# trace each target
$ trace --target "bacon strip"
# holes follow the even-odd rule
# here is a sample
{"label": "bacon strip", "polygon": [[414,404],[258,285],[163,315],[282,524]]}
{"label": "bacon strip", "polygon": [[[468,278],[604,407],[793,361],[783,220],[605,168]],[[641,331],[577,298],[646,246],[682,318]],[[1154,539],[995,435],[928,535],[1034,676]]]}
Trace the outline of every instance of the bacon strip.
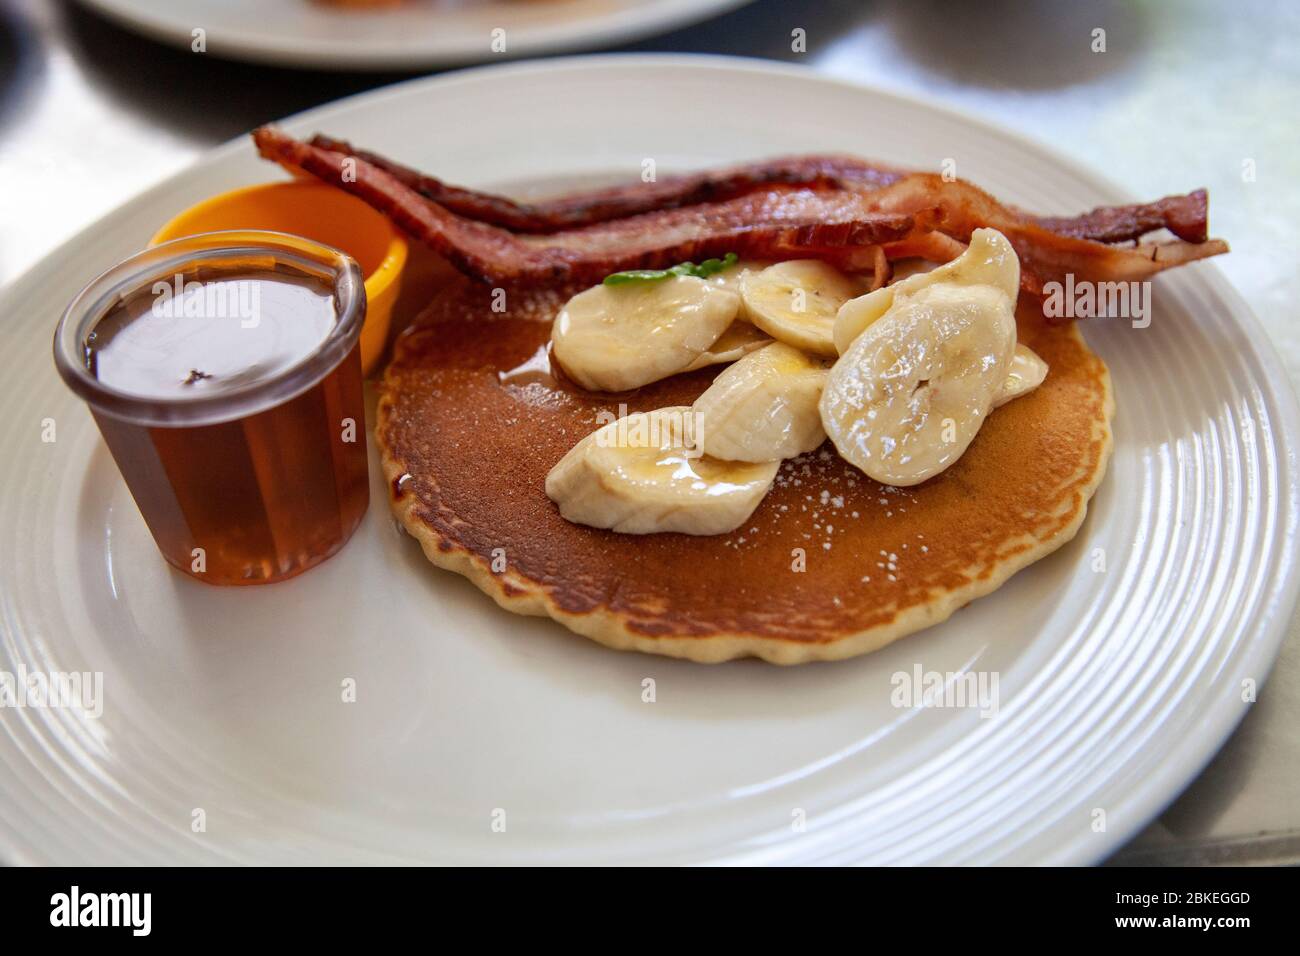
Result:
{"label": "bacon strip", "polygon": [[779,186],[723,202],[648,213],[550,235],[519,235],[488,223],[466,219],[427,199],[391,174],[360,159],[298,141],[276,129],[264,126],[252,134],[262,155],[292,170],[301,170],[348,191],[391,217],[401,228],[430,245],[468,275],[493,283],[562,284],[599,281],[610,273],[626,269],[653,269],[734,252],[748,258],[781,259],[808,256],[811,249],[832,257],[838,249],[849,252],[903,238],[913,227],[912,215],[865,211],[861,193]]}
{"label": "bacon strip", "polygon": [[[643,213],[725,200],[775,185],[800,185],[816,188],[878,189],[903,179],[909,172],[847,156],[823,155],[784,157],[683,176],[671,176],[655,182],[576,192],[556,199],[524,204],[501,196],[454,186],[370,151],[358,150],[348,142],[317,134],[310,142],[313,146],[353,156],[387,172],[422,195],[464,217],[497,225],[515,232],[550,233]],[[1076,217],[1042,217],[1020,214],[1045,229],[1068,237],[1110,243],[1135,240],[1163,227],[1187,242],[1199,243],[1207,240],[1207,197],[1204,189],[1185,195],[1170,196],[1150,203],[1098,208]]]}
{"label": "bacon strip", "polygon": [[1208,198],[1204,188],[1187,194],[1168,196],[1150,203],[1098,208],[1077,217],[1031,217],[1038,226],[1059,235],[1108,243],[1136,240],[1151,232],[1165,228],[1179,238],[1191,243],[1202,243],[1208,240]]}
{"label": "bacon strip", "polygon": [[421,195],[463,217],[524,233],[552,233],[645,213],[724,201],[779,185],[837,189],[851,183],[872,189],[899,180],[906,172],[868,163],[853,157],[822,155],[785,157],[701,173],[575,193],[547,201],[524,203],[493,194],[456,187],[370,151],[357,149],[348,142],[318,134],[308,143],[317,148],[348,155],[386,172]]}
{"label": "bacon strip", "polygon": [[[735,252],[742,256],[772,260],[805,256],[830,259],[847,268],[885,273],[878,260],[918,256],[944,262],[960,254],[975,228],[988,225],[1006,234],[1021,258],[1022,286],[1031,293],[1072,273],[1077,281],[1129,281],[1145,279],[1165,269],[1228,251],[1225,242],[1205,239],[1206,198],[1203,191],[1132,206],[1101,208],[1075,218],[1037,217],[1003,205],[974,185],[921,173],[903,175],[858,161],[819,157],[778,161],[664,181],[653,199],[670,207],[626,216],[619,212],[650,201],[633,187],[585,193],[531,206],[442,184],[376,156],[386,169],[357,155],[298,141],[269,126],[253,132],[262,155],[293,170],[302,170],[356,194],[476,278],[495,283],[559,284],[598,281],[611,272],[632,268],[653,268]],[[419,191],[441,195],[476,216],[549,227],[560,217],[619,216],[559,232],[518,234],[489,221],[463,216]],[[1169,228],[1178,240],[1116,246],[1090,238],[1130,239],[1156,228]],[[834,169],[860,176],[853,188],[830,188],[824,182]],[[748,190],[722,201],[703,201],[698,197],[724,188]],[[764,175],[795,177],[803,172],[815,177],[806,184],[764,181]]]}
{"label": "bacon strip", "polygon": [[[945,180],[933,174],[914,174],[867,195],[866,209],[876,212],[929,216],[934,209],[940,214],[934,229],[959,243],[967,243],[974,228],[991,226],[1006,235],[1019,254],[1024,288],[1031,291],[1050,281],[1064,281],[1065,274],[1073,274],[1076,280],[1101,281],[1139,281],[1166,269],[1229,251],[1226,243],[1215,238],[1197,242],[1177,240],[1129,245],[1112,245],[1046,229],[1037,218],[998,203],[991,195],[966,182]],[[955,256],[943,254],[944,241],[914,235],[901,242],[885,245],[886,253],[894,257],[918,254],[944,262]],[[950,245],[949,250],[959,255],[960,245]]]}

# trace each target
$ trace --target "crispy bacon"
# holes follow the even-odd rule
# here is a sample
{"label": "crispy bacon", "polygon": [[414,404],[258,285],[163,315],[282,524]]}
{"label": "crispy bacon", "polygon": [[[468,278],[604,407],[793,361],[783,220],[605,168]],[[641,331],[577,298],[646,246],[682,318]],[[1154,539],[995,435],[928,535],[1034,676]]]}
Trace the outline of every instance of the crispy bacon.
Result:
{"label": "crispy bacon", "polygon": [[[1046,229],[1039,219],[1003,205],[979,188],[961,181],[946,181],[938,175],[916,173],[867,195],[866,208],[872,211],[929,216],[934,209],[939,212],[933,228],[958,244],[917,234],[885,247],[891,257],[919,254],[942,262],[957,256],[975,228],[992,227],[1005,234],[1020,256],[1023,285],[1031,291],[1050,281],[1062,281],[1067,273],[1086,281],[1130,281],[1146,279],[1164,269],[1227,252],[1227,244],[1217,239],[1192,242],[1181,239],[1160,242],[1114,245]],[[1171,197],[1188,203],[1169,202],[1163,215],[1176,206],[1180,216],[1196,204],[1196,193],[1188,197]],[[1092,217],[1095,224],[1102,222],[1101,209],[1078,219],[1057,221],[1079,223]],[[1177,223],[1184,233],[1195,233],[1195,227],[1184,217]],[[1088,231],[1089,226],[1081,225],[1074,231]],[[1134,223],[1141,214],[1131,213]],[[1114,225],[1121,233],[1129,230]]]}
{"label": "crispy bacon", "polygon": [[919,258],[939,263],[944,263],[957,258],[966,251],[967,244],[941,232],[932,230],[916,230],[910,235],[900,240],[886,244],[883,248],[884,254],[891,260],[910,258]]}
{"label": "crispy bacon", "polygon": [[[775,158],[723,169],[602,189],[583,191],[537,203],[522,203],[501,196],[454,186],[370,151],[358,150],[348,142],[317,134],[310,145],[353,156],[386,171],[425,197],[466,218],[491,223],[516,232],[550,233],[647,212],[721,201],[775,185],[872,190],[890,185],[910,174],[906,171],[841,155],[813,155]],[[1187,242],[1199,243],[1207,240],[1207,195],[1203,189],[1184,195],[1170,196],[1150,203],[1098,208],[1076,217],[1041,217],[1020,213],[1021,217],[1059,235],[1108,243],[1136,240],[1163,227]]]}
{"label": "crispy bacon", "polygon": [[[779,160],[627,187],[583,193],[532,205],[454,187],[335,140],[298,141],[268,126],[253,133],[262,155],[291,169],[304,171],[356,194],[476,278],[495,283],[561,284],[597,281],[611,272],[632,268],[653,268],[735,252],[741,256],[771,260],[806,256],[830,259],[847,268],[887,276],[887,260],[916,256],[945,262],[962,253],[973,229],[988,225],[1006,234],[1021,258],[1022,286],[1031,293],[1072,273],[1076,280],[1125,281],[1145,279],[1161,270],[1228,251],[1225,242],[1206,239],[1205,191],[1129,206],[1100,208],[1078,217],[1038,217],[1002,204],[972,184],[923,173],[904,174],[857,160],[820,156]],[[1171,241],[1127,244],[1139,236],[1164,227],[1180,238]],[[554,229],[564,222],[589,222],[581,227]]]}
{"label": "crispy bacon", "polygon": [[912,231],[912,215],[864,212],[861,194],[840,190],[813,190],[801,187],[777,187],[722,202],[647,213],[550,235],[517,235],[492,224],[466,219],[423,197],[389,173],[358,158],[297,141],[278,130],[264,126],[253,133],[261,154],[293,170],[302,170],[351,192],[391,217],[402,228],[431,246],[467,274],[488,282],[562,284],[599,281],[610,273],[626,269],[653,269],[734,252],[746,258],[781,259],[809,256],[813,249],[828,257],[898,239]]}
{"label": "crispy bacon", "polygon": [[851,157],[828,155],[785,157],[700,173],[576,193],[545,201],[524,204],[501,196],[454,186],[370,151],[356,149],[350,143],[318,134],[309,141],[311,146],[351,156],[389,174],[428,199],[464,217],[524,233],[551,233],[640,214],[728,200],[777,185],[838,189],[850,183],[872,188],[895,182],[907,173]]}
{"label": "crispy bacon", "polygon": [[888,283],[893,273],[893,268],[884,245],[873,247],[872,280],[868,291],[875,291]]}
{"label": "crispy bacon", "polygon": [[1148,233],[1165,228],[1179,238],[1191,243],[1207,242],[1207,193],[1203,188],[1184,195],[1172,195],[1150,203],[1098,208],[1077,217],[1029,217],[1040,227],[1063,236],[1109,243],[1137,240]]}

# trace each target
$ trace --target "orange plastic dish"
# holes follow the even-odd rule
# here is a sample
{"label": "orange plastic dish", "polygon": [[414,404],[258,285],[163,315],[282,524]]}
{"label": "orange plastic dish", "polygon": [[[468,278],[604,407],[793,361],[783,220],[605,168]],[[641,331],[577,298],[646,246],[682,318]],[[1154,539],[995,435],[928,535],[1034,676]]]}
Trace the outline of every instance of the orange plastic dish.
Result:
{"label": "orange plastic dish", "polygon": [[357,198],[323,183],[301,180],[247,186],[209,198],[184,211],[162,226],[150,241],[151,247],[173,239],[210,232],[229,230],[270,230],[300,236],[341,250],[356,260],[362,270],[367,301],[367,312],[359,343],[364,372],[372,371],[383,352],[387,340],[393,307],[398,297],[408,252],[407,240],[389,219]]}

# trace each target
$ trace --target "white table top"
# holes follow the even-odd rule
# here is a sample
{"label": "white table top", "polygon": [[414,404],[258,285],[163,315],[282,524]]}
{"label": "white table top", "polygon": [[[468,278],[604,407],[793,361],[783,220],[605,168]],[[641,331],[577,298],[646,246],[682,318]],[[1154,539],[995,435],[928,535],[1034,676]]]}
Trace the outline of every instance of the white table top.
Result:
{"label": "white table top", "polygon": [[[917,95],[994,121],[1071,154],[1143,199],[1208,186],[1213,234],[1231,238],[1233,253],[1216,261],[1267,326],[1295,385],[1300,379],[1299,267],[1300,179],[1300,6],[1279,2],[1220,4],[1205,0],[1165,4],[1002,2],[960,5],[928,0],[802,4],[763,0],[723,17],[624,49],[726,53],[806,63],[831,74]],[[164,48],[111,27],[66,0],[0,0],[0,282],[8,282],[86,225],[214,146],[265,121],[399,78],[395,75],[330,75],[241,65]],[[1164,814],[1115,858],[1115,862],[1158,863],[1300,861],[1300,657],[1295,620],[1278,664],[1242,726],[1202,775]],[[791,52],[791,30],[806,31],[807,53]],[[1096,28],[1105,29],[1106,52],[1091,51]]]}

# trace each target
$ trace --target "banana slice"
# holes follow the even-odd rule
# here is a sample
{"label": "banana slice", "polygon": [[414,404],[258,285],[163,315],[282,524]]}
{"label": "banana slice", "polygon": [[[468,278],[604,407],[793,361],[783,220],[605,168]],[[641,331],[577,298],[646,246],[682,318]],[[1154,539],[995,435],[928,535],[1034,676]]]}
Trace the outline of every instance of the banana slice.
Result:
{"label": "banana slice", "polygon": [[740,295],[706,280],[687,276],[676,276],[664,280],[627,283],[614,286],[598,285],[571,298],[557,316],[552,329],[553,356],[569,376],[588,390],[621,391],[636,388],[686,370],[719,339],[739,314]]}
{"label": "banana slice", "polygon": [[752,325],[738,318],[713,344],[683,371],[693,371],[710,365],[734,362],[751,353],[763,348],[774,341],[770,337]]}
{"label": "banana slice", "polygon": [[709,281],[726,289],[740,294],[740,285],[745,275],[766,269],[771,263],[750,260],[742,260],[710,277]]}
{"label": "banana slice", "polygon": [[781,463],[755,464],[723,461],[702,454],[694,446],[695,412],[685,405],[630,415],[601,427],[580,441],[552,469],[546,479],[546,491],[568,521],[633,534],[676,532],[697,535],[719,534],[734,530],[749,518],[770,487]]}
{"label": "banana slice", "polygon": [[810,259],[783,262],[743,276],[740,283],[745,315],[752,323],[779,341],[818,355],[834,357],[837,353],[832,335],[837,313],[846,302],[862,292],[862,283],[824,262]]}
{"label": "banana slice", "polygon": [[1048,364],[1029,348],[1021,344],[1016,344],[1009,374],[994,398],[993,407],[998,407],[1035,389],[1045,380],[1048,370]]}
{"label": "banana slice", "polygon": [[[1016,343],[1015,294],[1018,288],[1018,260],[1006,239],[992,230],[978,230],[967,253],[949,266],[946,280],[927,281],[940,270],[877,291],[894,291],[886,312],[866,323],[831,370],[820,404],[823,425],[842,456],[877,481],[896,486],[912,486],[943,471],[963,454],[984,421],[1011,370]],[[855,323],[876,307],[869,302],[849,319]]]}
{"label": "banana slice", "polygon": [[1018,256],[1008,240],[997,230],[985,228],[974,230],[968,250],[955,260],[925,272],[918,273],[847,302],[840,308],[833,324],[833,340],[837,354],[844,354],[857,336],[889,310],[895,301],[932,285],[946,283],[991,285],[1005,293],[1014,304],[1018,296],[1020,272]]}
{"label": "banana slice", "polygon": [[723,371],[692,406],[700,416],[701,447],[707,455],[730,461],[759,462],[779,461],[816,448],[826,439],[818,405],[827,375],[825,364],[788,345],[776,342],[748,355]]}

